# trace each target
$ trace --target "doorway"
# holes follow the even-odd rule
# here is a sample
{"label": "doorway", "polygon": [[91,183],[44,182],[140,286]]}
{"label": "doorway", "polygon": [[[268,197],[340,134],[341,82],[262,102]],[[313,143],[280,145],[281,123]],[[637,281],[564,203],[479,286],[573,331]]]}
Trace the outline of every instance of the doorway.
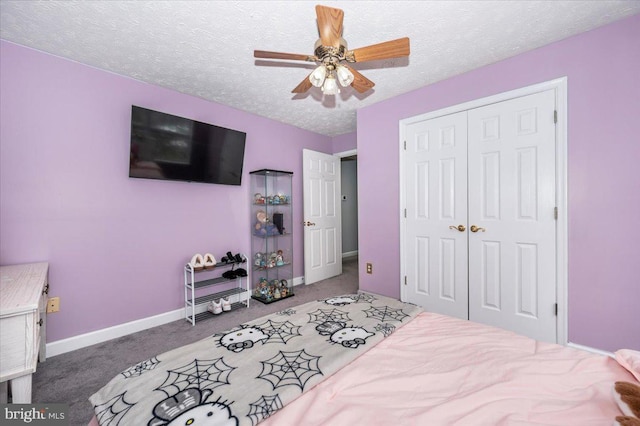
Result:
{"label": "doorway", "polygon": [[343,261],[358,256],[358,195],[357,172],[357,154],[352,154],[341,157],[341,200],[342,210],[341,214],[342,222],[342,253]]}

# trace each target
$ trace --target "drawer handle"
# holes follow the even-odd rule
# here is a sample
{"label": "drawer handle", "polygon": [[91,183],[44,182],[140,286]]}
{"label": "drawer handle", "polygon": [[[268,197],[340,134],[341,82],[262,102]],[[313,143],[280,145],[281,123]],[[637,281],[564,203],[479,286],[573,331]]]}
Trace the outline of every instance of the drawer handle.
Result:
{"label": "drawer handle", "polygon": [[38,325],[41,326],[45,323],[44,322],[42,318],[38,321]]}
{"label": "drawer handle", "polygon": [[49,284],[46,284],[46,285],[43,291],[43,294],[48,294],[49,292]]}

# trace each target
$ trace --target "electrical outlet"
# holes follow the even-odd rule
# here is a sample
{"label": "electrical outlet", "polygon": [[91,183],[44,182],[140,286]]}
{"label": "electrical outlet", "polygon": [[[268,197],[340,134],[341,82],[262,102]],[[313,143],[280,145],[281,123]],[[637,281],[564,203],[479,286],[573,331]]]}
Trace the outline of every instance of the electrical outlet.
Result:
{"label": "electrical outlet", "polygon": [[368,274],[372,274],[372,263],[366,263],[366,273]]}
{"label": "electrical outlet", "polygon": [[60,298],[58,297],[53,297],[48,299],[47,308],[47,313],[54,313],[59,311],[60,309]]}

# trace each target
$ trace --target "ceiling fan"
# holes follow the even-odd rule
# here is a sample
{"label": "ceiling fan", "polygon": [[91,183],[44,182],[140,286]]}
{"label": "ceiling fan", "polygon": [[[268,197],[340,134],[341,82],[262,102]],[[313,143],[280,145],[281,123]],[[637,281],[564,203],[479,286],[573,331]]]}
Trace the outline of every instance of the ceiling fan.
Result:
{"label": "ceiling fan", "polygon": [[298,60],[319,63],[318,67],[307,76],[298,86],[293,89],[291,93],[303,93],[309,90],[312,86],[319,87],[325,95],[334,95],[340,92],[338,82],[343,88],[350,85],[359,92],[364,93],[376,84],[345,63],[352,63],[410,56],[410,43],[408,37],[397,39],[352,50],[348,50],[346,41],[342,37],[344,12],[340,9],[316,5],[317,24],[320,38],[315,43],[313,55],[297,54],[254,50],[254,57],[266,59]]}

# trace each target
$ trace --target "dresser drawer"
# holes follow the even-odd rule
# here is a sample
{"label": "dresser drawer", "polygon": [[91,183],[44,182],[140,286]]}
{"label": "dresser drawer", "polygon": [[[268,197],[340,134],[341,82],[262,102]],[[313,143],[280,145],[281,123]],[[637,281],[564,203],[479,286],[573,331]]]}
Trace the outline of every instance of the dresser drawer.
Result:
{"label": "dresser drawer", "polygon": [[0,382],[8,380],[25,374],[34,372],[36,368],[41,335],[40,330],[40,320],[38,311],[32,311],[18,315],[3,317],[0,320],[0,336],[2,360],[0,364]]}
{"label": "dresser drawer", "polygon": [[35,263],[33,264],[0,266],[0,382],[31,374],[36,370],[39,352],[41,361],[45,361],[46,321],[46,306],[48,298],[48,263]]}

